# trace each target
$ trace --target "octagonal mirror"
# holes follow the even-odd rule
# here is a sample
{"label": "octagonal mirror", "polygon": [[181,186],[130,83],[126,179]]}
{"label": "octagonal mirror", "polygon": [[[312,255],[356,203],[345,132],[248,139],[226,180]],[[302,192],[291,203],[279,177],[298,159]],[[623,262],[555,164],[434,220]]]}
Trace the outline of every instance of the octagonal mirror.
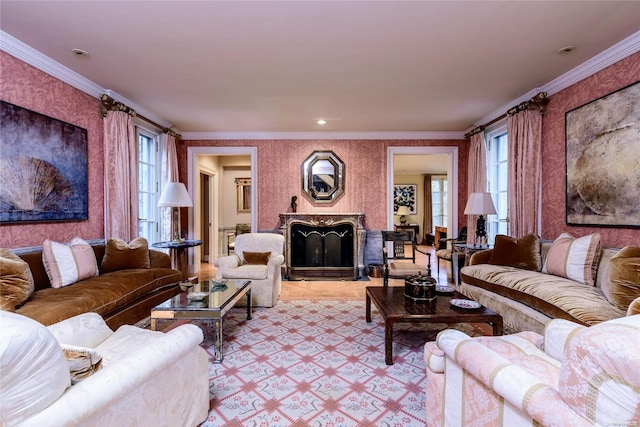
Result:
{"label": "octagonal mirror", "polygon": [[330,151],[314,151],[304,162],[302,166],[303,192],[309,199],[316,203],[331,203],[343,194],[344,190],[344,164],[334,152]]}

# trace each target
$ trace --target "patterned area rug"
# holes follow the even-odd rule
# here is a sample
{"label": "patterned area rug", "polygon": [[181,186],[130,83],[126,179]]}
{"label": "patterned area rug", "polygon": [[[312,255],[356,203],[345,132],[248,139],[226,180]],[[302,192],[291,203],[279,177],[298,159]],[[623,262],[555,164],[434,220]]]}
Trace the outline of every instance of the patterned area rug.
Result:
{"label": "patterned area rug", "polygon": [[[394,365],[388,367],[384,361],[384,325],[378,312],[372,307],[372,323],[365,323],[365,301],[281,301],[273,308],[255,308],[252,320],[246,321],[246,308],[233,308],[227,315],[224,326],[224,361],[220,364],[210,364],[209,370],[211,399],[209,416],[202,426],[208,427],[217,426],[425,426],[425,368],[423,358],[423,347],[426,342],[434,339],[438,331],[447,328],[442,324],[420,325],[395,325],[393,347]],[[455,327],[471,335],[487,334],[492,329],[487,325],[460,324]],[[205,348],[209,351],[211,332],[205,330]]]}

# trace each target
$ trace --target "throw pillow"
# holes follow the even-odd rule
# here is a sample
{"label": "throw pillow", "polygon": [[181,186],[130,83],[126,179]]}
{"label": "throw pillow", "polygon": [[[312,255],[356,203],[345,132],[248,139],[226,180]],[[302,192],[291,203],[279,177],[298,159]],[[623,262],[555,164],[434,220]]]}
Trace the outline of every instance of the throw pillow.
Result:
{"label": "throw pillow", "polygon": [[640,297],[640,247],[634,246],[626,246],[619,251],[610,259],[609,284],[605,293],[608,300],[619,308],[626,311],[633,300]]}
{"label": "throw pillow", "polygon": [[28,264],[9,249],[0,249],[0,309],[11,311],[15,311],[15,308],[27,300],[34,290],[34,281]]}
{"label": "throw pillow", "polygon": [[570,279],[589,286],[594,286],[600,254],[601,242],[601,235],[596,233],[577,238],[568,233],[563,232],[553,243],[548,253],[543,267],[542,272]]}
{"label": "throw pillow", "polygon": [[52,288],[58,288],[69,285],[88,278],[99,275],[95,254],[92,247],[83,239],[76,237],[67,245],[52,241],[48,239],[43,242],[43,263],[51,284]]}
{"label": "throw pillow", "polygon": [[629,316],[633,315],[640,314],[640,297],[639,297],[632,301],[627,310],[626,315]]}
{"label": "throw pillow", "polygon": [[100,269],[104,273],[114,271],[127,269],[150,268],[150,262],[148,246],[148,241],[143,237],[139,237],[128,243],[119,239],[109,239],[106,245],[105,252]]}
{"label": "throw pillow", "polygon": [[93,349],[84,347],[61,344],[65,357],[69,366],[71,381],[71,385],[75,384],[88,377],[102,368],[102,356]]}
{"label": "throw pillow", "polygon": [[496,235],[495,242],[488,264],[497,265],[509,266],[527,270],[540,271],[542,266],[541,255],[541,242],[539,236],[534,234],[530,234],[517,239],[504,235]]}
{"label": "throw pillow", "polygon": [[268,265],[268,263],[271,252],[243,252],[243,257],[246,264]]}

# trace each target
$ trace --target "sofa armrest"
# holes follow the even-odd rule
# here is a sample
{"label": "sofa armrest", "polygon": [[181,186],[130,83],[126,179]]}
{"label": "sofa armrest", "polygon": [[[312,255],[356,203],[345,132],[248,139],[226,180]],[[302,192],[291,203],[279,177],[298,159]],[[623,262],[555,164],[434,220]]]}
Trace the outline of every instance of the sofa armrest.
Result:
{"label": "sofa armrest", "polygon": [[512,405],[525,413],[542,425],[560,425],[587,426],[592,424],[571,409],[556,390],[494,351],[485,346],[480,342],[459,331],[453,330],[446,330],[438,334],[437,343],[445,354],[448,362],[455,363],[487,388],[493,391]]}
{"label": "sofa armrest", "polygon": [[586,328],[586,327],[564,319],[554,319],[546,325],[544,333],[544,350],[547,355],[559,361],[563,360],[564,349],[572,337],[578,332]]}
{"label": "sofa armrest", "polygon": [[492,249],[486,249],[488,250],[484,250],[476,252],[472,254],[469,261],[469,265],[486,264],[488,263],[490,258],[493,251]]}
{"label": "sofa armrest", "polygon": [[445,355],[443,351],[438,347],[435,341],[431,341],[426,343],[424,349],[424,356],[425,366],[431,371],[435,373],[444,373],[445,369]]}
{"label": "sofa armrest", "polygon": [[152,268],[171,268],[171,259],[169,255],[163,252],[155,250],[149,250],[149,254],[150,266]]}
{"label": "sofa armrest", "polygon": [[54,336],[60,344],[65,344],[69,345],[93,348],[102,342],[114,333],[107,325],[100,315],[92,312],[88,312],[66,319],[54,324],[47,326],[47,328]]}
{"label": "sofa armrest", "polygon": [[[201,392],[195,394],[204,401],[191,402],[195,406],[208,408],[207,356],[205,351],[199,345],[203,338],[202,330],[194,325],[188,324],[180,326],[165,334],[159,335],[157,339],[147,345],[132,352],[128,357],[104,368],[70,388],[56,401],[40,413],[24,422],[21,427],[76,425],[92,425],[97,420],[102,420],[103,425],[116,425],[122,421],[126,425],[140,424],[144,418],[146,425],[154,425],[149,418],[173,410],[178,412],[186,409],[173,407],[177,404],[188,406],[182,397],[193,391],[194,385],[190,383],[189,391],[182,389],[173,399],[167,399],[166,392],[179,383],[172,383],[184,377],[184,381],[202,381],[195,388]],[[166,382],[164,389],[159,382]],[[167,419],[165,426],[172,422]]]}
{"label": "sofa armrest", "polygon": [[267,266],[268,270],[271,270],[278,271],[283,263],[284,263],[284,256],[280,254],[273,256],[269,259]]}

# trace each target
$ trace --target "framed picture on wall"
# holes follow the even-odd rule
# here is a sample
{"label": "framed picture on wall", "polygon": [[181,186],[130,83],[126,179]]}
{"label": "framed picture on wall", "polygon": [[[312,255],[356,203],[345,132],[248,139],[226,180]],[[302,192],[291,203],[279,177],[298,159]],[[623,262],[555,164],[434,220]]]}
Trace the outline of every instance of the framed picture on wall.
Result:
{"label": "framed picture on wall", "polygon": [[397,212],[400,206],[407,206],[410,215],[414,215],[417,214],[417,185],[413,184],[401,184],[399,185],[394,185],[394,213]]}
{"label": "framed picture on wall", "polygon": [[61,121],[1,100],[0,110],[0,223],[71,221],[88,220],[88,141],[86,129]]}
{"label": "framed picture on wall", "polygon": [[568,225],[584,225],[629,227],[640,228],[640,143],[640,81],[569,111],[565,113],[566,136],[566,221]]}

